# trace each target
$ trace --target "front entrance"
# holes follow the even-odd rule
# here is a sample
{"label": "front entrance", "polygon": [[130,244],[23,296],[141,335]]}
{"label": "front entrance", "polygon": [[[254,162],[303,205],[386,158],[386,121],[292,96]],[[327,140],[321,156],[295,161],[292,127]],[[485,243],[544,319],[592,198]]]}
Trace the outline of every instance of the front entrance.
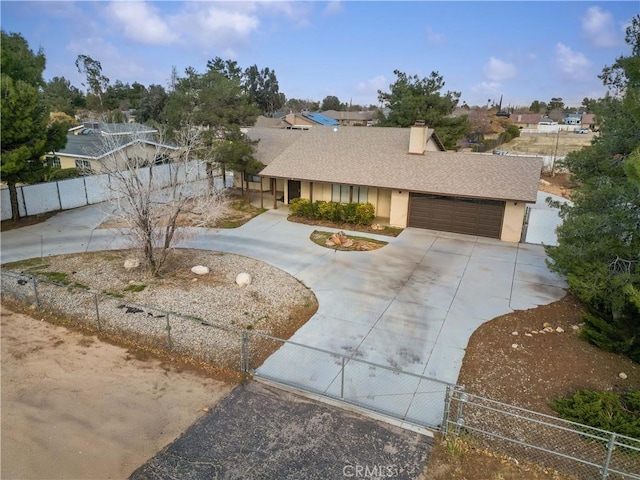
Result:
{"label": "front entrance", "polygon": [[293,199],[300,198],[301,194],[301,182],[299,181],[292,180],[288,180],[288,202],[289,202]]}

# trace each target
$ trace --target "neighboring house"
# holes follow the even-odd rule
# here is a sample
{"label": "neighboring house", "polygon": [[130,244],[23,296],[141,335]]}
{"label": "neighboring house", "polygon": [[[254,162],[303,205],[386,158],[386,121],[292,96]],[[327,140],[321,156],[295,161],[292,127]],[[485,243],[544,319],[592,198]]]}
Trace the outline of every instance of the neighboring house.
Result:
{"label": "neighboring house", "polygon": [[520,113],[513,113],[510,117],[510,121],[521,129],[537,129],[538,125],[542,118],[542,114]]}
{"label": "neighboring house", "polygon": [[132,122],[126,123],[107,123],[94,121],[92,122],[84,122],[82,125],[69,129],[69,133],[76,135],[89,135],[108,136],[131,135],[135,134],[137,136],[153,136],[158,133],[158,130],[139,123]]}
{"label": "neighboring house", "polygon": [[255,156],[266,166],[255,179],[254,187],[280,195],[287,205],[293,198],[345,202],[373,203],[377,216],[388,219],[390,225],[398,227],[414,227],[491,237],[513,242],[520,242],[525,212],[525,203],[536,202],[542,162],[539,158],[448,152],[443,151],[432,130],[423,125],[409,128],[352,128],[318,127],[305,131],[253,129],[248,132],[251,138],[260,139]]}
{"label": "neighboring house", "polygon": [[582,114],[578,114],[570,113],[571,114],[566,114],[562,122],[566,125],[581,125]]}
{"label": "neighboring house", "polygon": [[166,161],[168,156],[173,152],[178,152],[178,147],[160,144],[144,138],[120,135],[106,140],[100,135],[81,135],[68,134],[67,139],[67,144],[64,149],[47,154],[45,159],[49,165],[60,168],[76,168],[88,173],[100,173],[104,170],[103,163],[104,159],[110,156],[123,159],[143,155],[151,162],[157,163]]}
{"label": "neighboring house", "polygon": [[588,128],[594,131],[597,130],[597,127],[595,119],[595,114],[590,113],[586,113],[582,115],[581,123],[583,128]]}
{"label": "neighboring house", "polygon": [[377,111],[362,111],[358,112],[352,111],[345,111],[327,110],[322,112],[322,114],[338,121],[342,126],[371,126],[377,123]]}
{"label": "neighboring house", "polygon": [[259,115],[256,120],[254,127],[261,128],[265,127],[272,128],[285,128],[286,125],[281,117],[267,117],[263,115]]}
{"label": "neighboring house", "polygon": [[304,127],[319,126],[336,126],[340,125],[338,121],[319,112],[312,112],[304,111],[300,113],[290,113],[283,117],[283,121],[286,128],[295,129],[299,129]]}

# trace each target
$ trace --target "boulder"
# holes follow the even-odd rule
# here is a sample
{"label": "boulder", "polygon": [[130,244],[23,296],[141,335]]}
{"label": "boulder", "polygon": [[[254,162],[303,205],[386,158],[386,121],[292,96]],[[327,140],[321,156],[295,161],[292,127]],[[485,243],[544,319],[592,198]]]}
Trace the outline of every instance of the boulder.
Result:
{"label": "boulder", "polygon": [[126,270],[130,270],[138,268],[140,265],[140,261],[136,258],[127,258],[124,262],[124,267]]}
{"label": "boulder", "polygon": [[346,234],[342,231],[341,231],[332,235],[329,240],[335,245],[343,245],[348,239]]}
{"label": "boulder", "polygon": [[562,327],[558,327],[554,330],[558,333],[563,333],[565,331]]}
{"label": "boulder", "polygon": [[199,265],[191,267],[191,270],[194,274],[201,275],[209,274],[210,270],[208,267],[200,265]]}
{"label": "boulder", "polygon": [[244,287],[250,285],[252,281],[251,275],[248,273],[245,272],[238,274],[236,278],[236,284],[241,287]]}
{"label": "boulder", "polygon": [[625,374],[627,373],[622,372],[618,374],[619,378],[623,379],[624,380],[628,378],[629,377]]}

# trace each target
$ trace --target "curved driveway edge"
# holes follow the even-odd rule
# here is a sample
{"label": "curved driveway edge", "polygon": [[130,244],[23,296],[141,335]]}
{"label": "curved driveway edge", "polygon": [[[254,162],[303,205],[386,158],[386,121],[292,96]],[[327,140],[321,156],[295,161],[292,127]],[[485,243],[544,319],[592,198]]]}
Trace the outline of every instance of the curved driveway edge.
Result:
{"label": "curved driveway edge", "polygon": [[[315,294],[319,303],[319,311],[290,339],[296,342],[451,383],[456,383],[469,337],[484,322],[517,309],[527,309],[556,301],[565,295],[566,282],[547,268],[544,248],[538,245],[508,243],[486,238],[407,228],[397,237],[370,236],[390,242],[387,246],[371,252],[340,252],[321,247],[308,240],[315,227],[287,221],[288,209],[269,210],[236,230],[192,229],[192,238],[182,243],[181,247],[230,252],[262,260],[288,272],[306,284]],[[121,248],[126,245],[126,238],[115,230],[94,230],[99,221],[99,207],[85,207],[56,215],[42,224],[2,233],[2,262],[44,255]],[[268,359],[259,371],[271,378],[293,378],[317,392],[326,392],[335,387],[334,365],[328,360],[298,358],[295,350],[283,347]],[[415,382],[389,395],[381,396],[380,402],[396,404],[397,415],[414,417],[427,407],[415,401],[421,391],[420,382]],[[345,387],[355,396],[375,396],[382,378],[367,381],[364,374]],[[442,412],[431,411],[430,416],[441,418]]]}

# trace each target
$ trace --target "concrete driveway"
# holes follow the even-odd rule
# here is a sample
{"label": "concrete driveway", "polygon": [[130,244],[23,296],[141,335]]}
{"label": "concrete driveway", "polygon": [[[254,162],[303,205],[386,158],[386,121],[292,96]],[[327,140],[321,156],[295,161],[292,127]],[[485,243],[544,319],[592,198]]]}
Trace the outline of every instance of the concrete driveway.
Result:
{"label": "concrete driveway", "polygon": [[[268,211],[235,231],[203,232],[187,245],[194,248],[213,248],[259,258],[287,271],[305,283],[315,294],[319,302],[319,310],[290,340],[296,343],[283,346],[256,371],[258,375],[333,396],[404,419],[410,424],[438,426],[442,419],[445,387],[420,377],[430,377],[445,382],[456,383],[470,334],[484,322],[517,309],[527,309],[553,302],[565,296],[566,281],[547,269],[544,249],[538,245],[504,243],[498,240],[409,228],[396,238],[377,236],[390,244],[373,252],[343,252],[324,249],[307,240],[315,227],[287,222],[287,210]],[[297,343],[340,354],[353,359],[343,366],[340,359],[323,352],[299,347]],[[362,361],[402,370],[415,375],[402,375],[370,365]]]}
{"label": "concrete driveway", "polygon": [[[318,312],[292,337],[291,341],[352,357],[346,377],[340,361],[326,354],[287,344],[271,356],[256,373],[336,396],[341,391],[355,401],[408,419],[435,425],[442,414],[443,387],[430,384],[418,376],[401,376],[358,361],[366,361],[455,384],[470,335],[484,322],[517,309],[527,309],[556,301],[565,295],[566,282],[546,268],[544,249],[538,245],[505,243],[497,240],[410,228],[405,229],[397,238],[377,236],[390,244],[371,252],[340,252],[321,247],[308,240],[315,227],[287,222],[287,208],[265,212],[240,228],[232,230],[194,229],[192,239],[183,243],[182,247],[222,251],[244,255],[265,261],[294,275],[314,292],[319,302]],[[2,262],[45,255],[124,247],[126,240],[119,232],[93,229],[99,222],[100,208],[85,207],[59,214],[42,224],[2,233]]]}

